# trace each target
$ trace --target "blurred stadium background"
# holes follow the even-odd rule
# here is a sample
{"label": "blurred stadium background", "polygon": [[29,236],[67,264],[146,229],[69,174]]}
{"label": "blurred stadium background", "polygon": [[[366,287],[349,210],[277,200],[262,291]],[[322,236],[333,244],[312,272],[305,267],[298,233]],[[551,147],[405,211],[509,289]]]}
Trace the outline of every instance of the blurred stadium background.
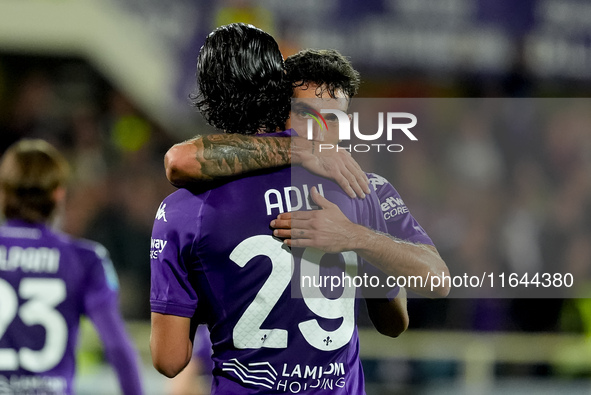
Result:
{"label": "blurred stadium background", "polygon": [[[591,269],[591,103],[583,98],[591,95],[591,2],[580,0],[302,0],[290,2],[269,0],[94,0],[0,0],[0,152],[21,137],[42,137],[66,152],[76,172],[61,226],[70,233],[102,242],[110,251],[120,277],[122,309],[145,364],[144,376],[148,393],[164,394],[168,383],[151,368],[149,356],[149,241],[153,219],[160,200],[174,190],[165,179],[162,155],[174,143],[209,130],[188,103],[188,95],[193,92],[195,59],[204,37],[216,26],[238,21],[251,23],[275,35],[286,57],[304,47],[335,48],[350,58],[363,77],[361,97],[449,98],[521,98],[522,107],[509,112],[503,122],[492,122],[490,112],[477,111],[454,128],[447,124],[406,152],[362,164],[392,181],[415,216],[427,230],[452,269],[477,264],[485,268],[512,268],[526,263],[531,270],[572,271],[576,276],[580,299],[483,299],[409,300],[411,329],[397,340],[386,339],[368,329],[363,331],[361,344],[369,394],[426,393],[591,393],[591,303],[583,281]],[[96,337],[87,326],[82,337],[78,384],[81,394],[116,394],[115,376],[104,363]],[[580,98],[540,123],[527,98]]]}

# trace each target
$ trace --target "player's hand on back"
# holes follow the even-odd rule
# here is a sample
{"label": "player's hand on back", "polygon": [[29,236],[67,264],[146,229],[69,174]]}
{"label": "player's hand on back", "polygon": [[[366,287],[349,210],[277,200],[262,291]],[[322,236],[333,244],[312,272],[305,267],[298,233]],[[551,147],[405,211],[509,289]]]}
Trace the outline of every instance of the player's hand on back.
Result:
{"label": "player's hand on back", "polygon": [[363,227],[353,223],[344,215],[338,206],[325,198],[314,187],[310,190],[313,201],[322,209],[309,211],[299,211],[280,214],[271,224],[274,236],[284,239],[285,243],[291,247],[314,247],[329,253],[336,253],[354,249],[358,231]]}
{"label": "player's hand on back", "polygon": [[351,198],[359,197],[364,198],[366,194],[370,193],[368,178],[359,165],[347,151],[334,148],[330,148],[320,147],[320,143],[301,138],[292,138],[292,163],[300,165],[309,171],[320,176],[334,180]]}

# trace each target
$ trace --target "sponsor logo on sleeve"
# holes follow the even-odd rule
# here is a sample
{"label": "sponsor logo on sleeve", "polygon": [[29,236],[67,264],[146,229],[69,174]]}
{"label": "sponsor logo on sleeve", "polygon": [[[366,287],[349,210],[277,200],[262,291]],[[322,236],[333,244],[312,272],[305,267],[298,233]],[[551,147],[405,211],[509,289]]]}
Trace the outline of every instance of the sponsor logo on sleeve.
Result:
{"label": "sponsor logo on sleeve", "polygon": [[395,197],[391,196],[387,198],[386,197],[385,201],[381,202],[381,208],[383,212],[385,221],[387,221],[394,218],[399,215],[408,213],[409,212],[407,207],[403,201],[400,197]]}
{"label": "sponsor logo on sleeve", "polygon": [[158,257],[163,251],[167,243],[167,241],[166,240],[156,239],[152,238],[151,240],[150,259],[158,259]]}

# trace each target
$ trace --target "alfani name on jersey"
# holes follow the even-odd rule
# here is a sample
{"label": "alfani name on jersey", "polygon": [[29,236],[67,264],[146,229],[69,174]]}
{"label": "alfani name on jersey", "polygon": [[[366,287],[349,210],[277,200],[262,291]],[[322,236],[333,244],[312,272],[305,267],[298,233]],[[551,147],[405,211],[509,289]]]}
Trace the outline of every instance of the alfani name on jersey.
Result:
{"label": "alfani name on jersey", "polygon": [[20,268],[23,272],[38,273],[55,273],[59,270],[60,251],[56,248],[50,248],[42,247],[38,248],[32,247],[25,248],[18,246],[7,247],[0,244],[0,270],[5,271],[14,271]]}
{"label": "alfani name on jersey", "polygon": [[[332,390],[336,388],[343,388],[345,385],[345,369],[344,364],[335,362],[328,365],[328,367],[322,366],[311,366],[306,365],[302,367],[299,363],[291,367],[284,363],[281,375],[276,384],[276,389],[289,393],[295,393],[306,392],[307,390],[314,389]],[[306,381],[301,381],[296,379],[303,379]],[[288,379],[280,379],[284,377]]]}
{"label": "alfani name on jersey", "polygon": [[[264,195],[264,199],[267,211],[267,215],[274,215],[299,210],[305,205],[306,209],[311,210],[309,194],[310,189],[307,184],[303,184],[301,187],[293,186],[286,187],[282,190],[272,189],[267,190]],[[323,185],[318,183],[317,190],[324,197]],[[273,213],[273,209],[277,209],[277,214]]]}

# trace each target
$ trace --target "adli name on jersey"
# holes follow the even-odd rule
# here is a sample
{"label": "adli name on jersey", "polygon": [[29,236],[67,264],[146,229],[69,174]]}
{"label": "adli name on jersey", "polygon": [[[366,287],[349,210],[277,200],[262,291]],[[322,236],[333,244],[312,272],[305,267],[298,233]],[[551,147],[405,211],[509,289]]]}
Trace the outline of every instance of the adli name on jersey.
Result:
{"label": "adli name on jersey", "polygon": [[[279,214],[286,212],[296,211],[301,209],[305,203],[307,209],[309,210],[313,209],[310,203],[310,189],[307,184],[303,184],[300,188],[293,186],[285,187],[282,192],[276,189],[270,189],[265,192],[264,197],[267,213],[267,215],[272,215],[273,209],[277,209]],[[317,189],[320,194],[324,197],[323,184],[318,184]]]}

